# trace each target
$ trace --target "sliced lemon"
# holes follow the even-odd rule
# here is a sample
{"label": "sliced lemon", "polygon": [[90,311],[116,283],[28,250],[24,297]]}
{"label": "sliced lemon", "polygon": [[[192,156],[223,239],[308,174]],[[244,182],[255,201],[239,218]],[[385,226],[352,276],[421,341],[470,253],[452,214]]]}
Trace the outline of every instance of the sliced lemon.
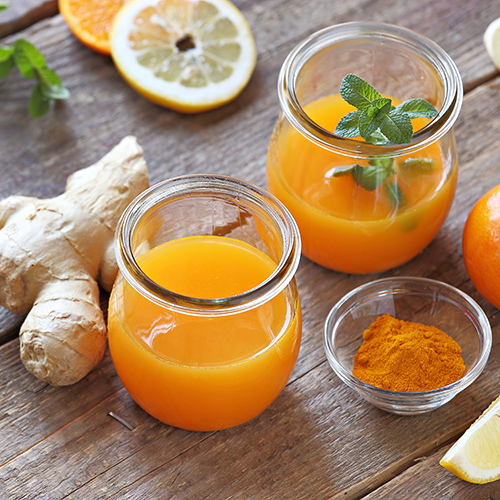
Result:
{"label": "sliced lemon", "polygon": [[256,48],[251,30],[242,13],[229,0],[132,0],[124,5],[115,18],[110,35],[111,53],[116,66],[124,78],[136,91],[153,102],[186,113],[200,112],[218,107],[236,98],[247,84],[253,72],[256,62]]}
{"label": "sliced lemon", "polygon": [[500,478],[500,398],[499,396],[450,449],[439,463],[462,479],[470,482],[479,484],[491,482]]}
{"label": "sliced lemon", "polygon": [[500,18],[497,18],[488,26],[484,34],[483,39],[484,44],[486,48],[487,52],[495,66],[500,70]]}

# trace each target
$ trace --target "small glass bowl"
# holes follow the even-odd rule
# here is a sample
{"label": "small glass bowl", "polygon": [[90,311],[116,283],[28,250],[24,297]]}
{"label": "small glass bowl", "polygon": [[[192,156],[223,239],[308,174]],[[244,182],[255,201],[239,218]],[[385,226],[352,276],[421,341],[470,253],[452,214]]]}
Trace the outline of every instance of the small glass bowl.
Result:
{"label": "small glass bowl", "polygon": [[[378,280],[362,285],[346,295],[332,308],[325,323],[324,336],[324,346],[329,363],[338,377],[350,387],[354,389],[365,399],[380,409],[400,415],[413,415],[431,411],[445,404],[467,387],[478,377],[485,367],[492,346],[492,333],[488,318],[476,302],[463,292],[447,284],[430,279],[410,277],[399,277]],[[411,321],[434,326],[445,332],[459,344],[462,350],[462,355],[466,368],[461,378],[452,384],[433,390],[418,392],[399,392],[382,389],[368,384],[353,376],[352,371],[355,355],[363,341],[363,333],[377,317],[386,313],[402,320]]]}

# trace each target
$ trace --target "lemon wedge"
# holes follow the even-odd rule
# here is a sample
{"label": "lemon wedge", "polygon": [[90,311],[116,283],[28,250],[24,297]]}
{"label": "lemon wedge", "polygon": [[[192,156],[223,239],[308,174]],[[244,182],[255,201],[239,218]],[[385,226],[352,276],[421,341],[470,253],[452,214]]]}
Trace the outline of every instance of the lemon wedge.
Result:
{"label": "lemon wedge", "polygon": [[110,35],[111,54],[117,68],[126,81],[139,93],[153,102],[186,113],[200,112],[218,107],[236,98],[248,83],[256,64],[256,48],[251,30],[243,14],[228,0],[132,0],[124,5],[115,18]]}
{"label": "lemon wedge", "polygon": [[470,482],[479,484],[492,482],[500,478],[500,396],[489,407],[448,451],[440,462],[441,465],[462,479]]}
{"label": "lemon wedge", "polygon": [[484,34],[483,39],[484,44],[486,48],[487,52],[495,66],[500,70],[500,18],[496,18],[487,28]]}

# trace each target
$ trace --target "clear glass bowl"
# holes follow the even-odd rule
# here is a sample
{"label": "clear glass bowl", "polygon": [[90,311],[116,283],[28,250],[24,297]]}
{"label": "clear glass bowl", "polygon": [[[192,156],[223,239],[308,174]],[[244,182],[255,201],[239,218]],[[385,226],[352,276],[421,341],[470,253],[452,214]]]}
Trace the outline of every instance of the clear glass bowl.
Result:
{"label": "clear glass bowl", "polygon": [[[478,377],[485,367],[492,346],[492,333],[488,318],[476,302],[463,292],[447,284],[430,279],[410,277],[398,277],[373,281],[357,288],[346,295],[332,308],[325,323],[324,334],[324,345],[329,364],[341,380],[354,389],[365,399],[382,410],[401,415],[414,415],[434,410],[446,403],[471,384]],[[377,317],[387,313],[399,319],[435,326],[450,335],[462,348],[462,355],[466,368],[461,378],[456,382],[434,390],[418,392],[399,392],[382,389],[368,384],[353,376],[352,372],[354,357],[363,341],[363,333]]]}

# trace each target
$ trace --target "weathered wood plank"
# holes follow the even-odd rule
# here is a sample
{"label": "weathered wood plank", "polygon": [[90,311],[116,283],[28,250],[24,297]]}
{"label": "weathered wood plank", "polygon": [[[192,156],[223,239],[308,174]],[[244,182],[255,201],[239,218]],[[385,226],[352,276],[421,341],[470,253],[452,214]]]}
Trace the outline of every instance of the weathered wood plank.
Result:
{"label": "weathered wood plank", "polygon": [[[376,276],[347,276],[322,269],[304,259],[298,276],[305,316],[304,341],[298,366],[291,383],[274,405],[258,419],[242,427],[216,434],[193,448],[167,460],[148,447],[122,455],[120,462],[100,470],[96,477],[84,476],[86,453],[76,451],[73,483],[59,491],[60,477],[55,474],[52,483],[45,483],[45,488],[54,498],[76,486],[72,494],[74,498],[97,497],[106,488],[106,496],[116,494],[118,498],[139,498],[146,494],[153,497],[168,483],[179,498],[226,497],[245,498],[269,495],[278,476],[281,491],[294,494],[295,498],[320,498],[342,492],[341,498],[355,498],[389,479],[416,458],[458,434],[475,419],[497,393],[496,376],[500,371],[498,312],[479,297],[467,278],[460,254],[461,229],[467,213],[473,202],[496,179],[495,156],[492,151],[478,162],[475,148],[480,152],[500,130],[498,81],[478,89],[467,96],[461,120],[457,130],[458,142],[463,158],[457,198],[450,217],[437,238],[422,254],[406,265],[381,275],[425,275],[457,285],[476,298],[484,306],[492,321],[496,339],[489,364],[479,381],[448,405],[432,414],[408,419],[388,415],[371,407],[339,382],[325,365],[321,342],[322,323],[330,306],[349,289]],[[28,377],[19,362],[13,364],[12,389],[16,388],[14,404],[6,404],[6,409],[22,407],[18,398],[26,398],[32,406],[15,419],[17,425],[35,429],[32,435],[24,435],[17,457],[10,462],[6,479],[31,470],[34,463],[53,464],[54,448],[63,450],[67,438],[58,429],[69,423],[70,437],[80,432],[81,397],[102,389],[102,381],[114,377],[108,358],[101,368],[108,375],[96,374],[86,379],[87,387],[76,386],[70,390],[49,388],[52,393],[44,397],[29,395],[18,378]],[[99,457],[108,448],[90,435],[78,438],[84,450],[91,449]],[[51,422],[47,417],[55,407],[68,408],[67,394],[73,395],[69,413]],[[97,405],[116,394],[119,383],[115,380],[110,391],[93,400]],[[224,450],[225,461],[215,461],[212,450]],[[172,440],[159,438],[157,446],[172,447]],[[237,470],[244,470],[243,479],[230,467],[236,461]],[[480,118],[488,111],[492,117],[487,123]],[[200,481],[200,471],[214,482]],[[94,406],[88,406],[90,419],[94,419]],[[265,431],[270,426],[273,430],[274,441]],[[15,479],[9,480],[14,492],[18,486]],[[10,415],[5,418],[6,425],[13,423]],[[35,482],[33,493],[41,494]],[[43,426],[37,425],[36,418],[42,418]],[[68,474],[64,467],[57,473]],[[243,449],[247,450],[244,456],[238,451]],[[53,433],[49,440],[43,438]]]}
{"label": "weathered wood plank", "polygon": [[[421,31],[443,45],[457,61],[468,87],[493,75],[495,71],[481,43],[482,33],[490,20],[500,14],[500,2],[458,2],[450,9],[447,1],[426,2],[418,6],[401,1],[394,3],[360,1],[356,3],[317,1],[312,9],[303,0],[240,3],[254,30],[259,50],[259,63],[250,85],[236,102],[219,110],[193,117],[183,116],[148,103],[124,84],[108,58],[94,53],[74,39],[60,16],[40,23],[24,34],[43,50],[49,66],[57,70],[72,93],[70,101],[58,104],[48,117],[35,121],[27,115],[27,104],[32,82],[13,75],[0,82],[0,92],[4,100],[4,111],[0,117],[0,149],[3,159],[4,181],[0,187],[0,198],[17,193],[44,197],[57,195],[63,190],[66,177],[72,172],[96,161],[125,135],[136,134],[144,147],[153,183],[176,174],[207,171],[238,175],[263,186],[266,147],[278,110],[275,82],[281,62],[294,44],[311,32],[328,24],[364,18],[398,23]],[[11,335],[11,322],[4,325],[0,319],[0,332],[5,329]],[[96,103],[100,112],[96,114]]]}
{"label": "weathered wood plank", "polygon": [[[17,340],[0,348],[0,464],[0,493],[4,487],[5,498],[160,498],[174,495],[178,498],[360,498],[413,464],[414,460],[455,437],[488,405],[498,391],[496,381],[500,372],[499,320],[497,311],[479,296],[467,277],[460,252],[461,233],[467,213],[478,196],[500,180],[496,176],[499,153],[496,141],[500,131],[500,83],[497,79],[468,93],[456,131],[461,161],[458,192],[450,217],[434,242],[413,261],[393,271],[371,276],[350,276],[328,271],[303,259],[297,278],[304,311],[304,339],[298,365],[286,390],[265,413],[244,426],[210,435],[174,430],[151,419],[131,401],[115,375],[109,357],[83,381],[70,388],[53,388],[40,383],[25,371],[17,355]],[[268,0],[259,2],[238,2],[253,27],[259,51],[258,66],[249,86],[234,103],[213,112],[187,117],[149,104],[125,85],[108,58],[92,53],[72,37],[60,16],[41,22],[23,34],[39,46],[72,93],[70,101],[58,105],[42,120],[29,119],[26,109],[31,83],[13,76],[0,81],[3,109],[0,115],[0,149],[2,153],[0,198],[16,192],[44,197],[60,194],[69,173],[95,162],[125,135],[134,133],[144,147],[153,182],[178,174],[207,171],[237,175],[263,186],[267,142],[278,111],[275,84],[280,65],[292,46],[311,31],[336,22],[369,18],[397,23],[416,29],[437,41],[457,60],[468,89],[496,74],[482,46],[481,36],[489,21],[500,14],[500,1],[423,1],[418,4],[391,0],[342,2],[321,0],[312,4],[303,0]],[[369,280],[390,275],[423,275],[455,284],[479,300],[491,318],[496,338],[490,362],[480,380],[450,403],[432,414],[408,418],[396,417],[373,408],[340,383],[325,363],[322,345],[322,326],[328,310],[345,292]],[[453,492],[454,477],[439,475],[438,482],[428,482],[437,470],[412,476],[421,469],[410,468],[407,473],[413,481],[421,480],[421,498],[431,498],[436,483]],[[137,427],[130,432],[106,415],[111,409]]]}
{"label": "weathered wood plank", "polygon": [[449,448],[448,446],[422,460],[390,482],[363,498],[363,500],[384,500],[388,499],[413,500],[418,498],[446,500],[500,500],[500,484],[497,482],[481,485],[472,484],[457,478],[448,471],[440,466],[439,462]]}
{"label": "weathered wood plank", "polygon": [[[143,453],[145,449],[163,463],[181,455],[197,444],[208,438],[210,434],[194,433],[165,426],[145,413],[133,402],[122,388],[59,430],[56,435],[50,436],[35,445],[24,453],[11,460],[2,467],[1,497],[18,499],[33,498],[50,500],[70,495],[70,499],[74,493],[110,468],[119,467],[125,458],[133,461],[137,469],[141,469],[140,463],[145,460]],[[99,490],[89,498],[106,498],[112,490],[119,486],[123,478],[116,483],[100,484]],[[130,430],[109,416],[109,412],[115,413],[135,428]],[[99,443],[99,453],[95,449],[95,443]]]}
{"label": "weathered wood plank", "polygon": [[[248,424],[211,434],[179,431],[157,423],[131,403],[123,390],[118,392],[0,468],[0,483],[10,495],[26,494],[25,498],[61,498],[67,494],[73,499],[125,498],[129,499],[174,497],[179,499],[260,498],[356,499],[385,482],[436,446],[449,440],[458,430],[462,431],[485,407],[484,399],[498,388],[493,374],[500,370],[500,359],[493,360],[479,381],[444,407],[430,414],[412,417],[398,417],[381,411],[360,399],[358,395],[340,382],[325,362],[289,385],[275,403],[268,410]],[[105,418],[109,410],[115,411],[136,427],[132,432]],[[494,348],[498,352],[500,341],[498,336]],[[495,332],[500,331],[500,324],[494,323]],[[450,476],[441,481],[455,481]]]}
{"label": "weathered wood plank", "polygon": [[418,5],[414,3],[359,0],[355,3],[323,0],[314,3],[314,9],[304,0],[240,3],[254,30],[259,51],[258,65],[249,86],[237,100],[224,108],[196,116],[183,116],[148,103],[125,84],[115,70],[110,59],[92,52],[73,38],[60,16],[40,23],[25,34],[45,53],[49,67],[56,69],[73,95],[68,102],[58,104],[47,117],[37,120],[30,119],[27,112],[27,103],[32,83],[14,75],[0,81],[0,91],[4,100],[4,111],[0,120],[0,150],[4,152],[4,166],[11,174],[0,187],[0,198],[15,193],[28,193],[42,197],[56,195],[62,191],[65,179],[69,173],[98,159],[124,136],[131,133],[137,136],[145,148],[153,182],[178,174],[210,170],[222,173],[234,173],[262,185],[267,142],[278,113],[278,103],[275,88],[279,68],[289,50],[303,37],[328,24],[359,19],[374,19],[398,23],[418,30],[442,44],[457,61],[467,86],[491,77],[495,71],[482,45],[481,38],[488,20],[500,15],[500,2],[456,2],[451,10],[447,1],[428,1]]}
{"label": "weathered wood plank", "polygon": [[7,36],[25,29],[43,19],[54,16],[58,13],[57,0],[13,0],[8,9],[0,12],[0,39]]}
{"label": "weathered wood plank", "polygon": [[[0,358],[1,362],[0,379],[0,465],[5,463],[77,417],[122,388],[121,384],[112,366],[108,351],[99,366],[77,385],[62,388],[54,387],[39,380],[26,371],[19,357],[19,341],[15,339],[0,348]],[[108,295],[103,293],[101,299],[101,307],[106,311]],[[15,440],[12,439],[11,425],[15,428],[18,434]],[[53,408],[59,408],[56,413]]]}
{"label": "weathered wood plank", "polygon": [[101,402],[122,387],[110,362],[108,353],[103,362],[80,383],[70,387],[53,387],[37,379],[26,371],[19,357],[18,340],[14,340],[1,347],[0,392],[0,464],[4,464],[17,455],[23,452]]}
{"label": "weathered wood plank", "polygon": [[0,307],[0,345],[1,345],[11,340],[16,338],[18,336],[19,328],[23,321],[24,317],[17,316],[11,313],[2,307]]}

